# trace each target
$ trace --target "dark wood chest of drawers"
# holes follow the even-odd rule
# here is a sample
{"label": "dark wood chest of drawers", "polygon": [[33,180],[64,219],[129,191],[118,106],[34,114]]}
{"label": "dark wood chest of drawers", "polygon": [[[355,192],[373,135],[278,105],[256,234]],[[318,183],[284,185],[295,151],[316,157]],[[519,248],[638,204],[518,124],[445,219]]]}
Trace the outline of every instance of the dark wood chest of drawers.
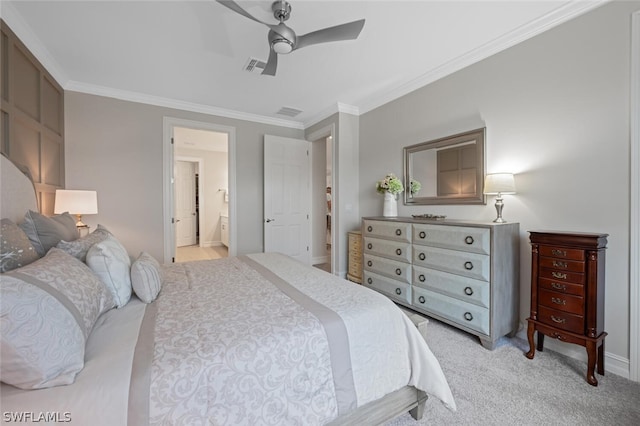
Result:
{"label": "dark wood chest of drawers", "polygon": [[527,333],[530,349],[526,356],[532,360],[535,354],[534,331],[538,331],[538,340],[537,349],[542,352],[545,335],[562,341],[581,345],[586,348],[588,357],[587,382],[597,387],[598,382],[594,374],[596,363],[598,373],[604,376],[604,339],[607,334],[604,329],[605,252],[608,234],[573,233],[569,232],[546,232],[530,231],[532,254],[531,307]]}

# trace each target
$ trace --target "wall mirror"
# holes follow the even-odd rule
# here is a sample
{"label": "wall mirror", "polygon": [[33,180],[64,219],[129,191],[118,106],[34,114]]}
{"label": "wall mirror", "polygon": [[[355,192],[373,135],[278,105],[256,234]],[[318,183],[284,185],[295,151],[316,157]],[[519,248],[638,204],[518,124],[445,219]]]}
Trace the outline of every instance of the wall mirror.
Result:
{"label": "wall mirror", "polygon": [[[474,130],[413,145],[404,148],[404,173],[405,194],[404,204],[409,205],[462,204],[486,204],[483,192],[485,169],[485,127]],[[418,181],[422,188],[414,194],[411,190],[411,181]]]}

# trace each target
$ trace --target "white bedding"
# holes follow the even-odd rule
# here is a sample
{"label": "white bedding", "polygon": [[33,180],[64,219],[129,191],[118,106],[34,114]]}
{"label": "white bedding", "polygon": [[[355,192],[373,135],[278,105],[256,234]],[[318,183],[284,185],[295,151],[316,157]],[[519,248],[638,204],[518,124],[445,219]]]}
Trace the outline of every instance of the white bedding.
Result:
{"label": "white bedding", "polygon": [[[29,413],[34,417],[53,414],[79,425],[174,424],[321,424],[404,386],[411,385],[439,399],[454,410],[455,403],[439,364],[411,321],[389,300],[375,292],[276,254],[259,254],[242,257],[172,265],[164,269],[166,281],[157,301],[149,306],[134,298],[123,308],[107,312],[98,321],[87,343],[85,367],[73,385],[41,390],[24,391],[3,384],[1,390],[3,422],[7,413]],[[140,325],[150,323],[156,339],[146,351],[153,356],[141,356],[150,340],[143,336],[138,345]],[[138,389],[141,382],[136,379],[132,385],[132,374],[150,380],[150,386],[130,396],[129,388]],[[149,322],[149,313],[157,310],[155,322]],[[137,352],[137,367],[131,368]]]}

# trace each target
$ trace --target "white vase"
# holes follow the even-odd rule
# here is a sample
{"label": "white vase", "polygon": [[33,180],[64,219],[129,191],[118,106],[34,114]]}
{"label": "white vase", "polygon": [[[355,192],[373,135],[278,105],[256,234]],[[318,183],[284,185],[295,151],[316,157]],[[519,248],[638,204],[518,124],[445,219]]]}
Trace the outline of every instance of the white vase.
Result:
{"label": "white vase", "polygon": [[385,192],[384,194],[383,217],[397,217],[397,203],[396,196],[389,192]]}

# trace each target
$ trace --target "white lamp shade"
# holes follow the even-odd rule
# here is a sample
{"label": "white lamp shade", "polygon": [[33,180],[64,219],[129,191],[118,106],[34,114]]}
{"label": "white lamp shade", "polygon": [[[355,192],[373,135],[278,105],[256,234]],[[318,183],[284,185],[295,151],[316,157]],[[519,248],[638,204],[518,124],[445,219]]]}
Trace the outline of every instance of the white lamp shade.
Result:
{"label": "white lamp shade", "polygon": [[67,212],[77,215],[88,214],[98,214],[97,203],[97,191],[77,190],[56,190],[54,212],[56,214]]}
{"label": "white lamp shade", "polygon": [[514,177],[513,173],[496,173],[486,175],[484,186],[484,194],[492,195],[495,194],[515,194],[516,192]]}

